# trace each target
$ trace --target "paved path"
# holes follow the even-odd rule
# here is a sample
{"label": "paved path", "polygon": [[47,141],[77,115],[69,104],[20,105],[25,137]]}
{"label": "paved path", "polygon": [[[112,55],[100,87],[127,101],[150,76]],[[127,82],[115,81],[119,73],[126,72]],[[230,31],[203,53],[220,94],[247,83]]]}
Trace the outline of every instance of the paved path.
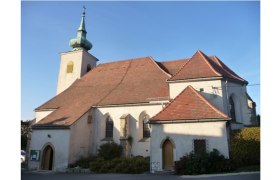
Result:
{"label": "paved path", "polygon": [[170,175],[160,174],[162,175],[154,174],[135,174],[137,175],[129,174],[76,174],[64,173],[42,172],[26,172],[22,171],[21,174],[21,180],[94,180],[132,180],[187,180],[191,179],[196,180],[260,180],[260,173],[242,174],[235,175],[237,174],[235,174],[223,176],[212,176],[214,175],[207,176],[182,176]]}

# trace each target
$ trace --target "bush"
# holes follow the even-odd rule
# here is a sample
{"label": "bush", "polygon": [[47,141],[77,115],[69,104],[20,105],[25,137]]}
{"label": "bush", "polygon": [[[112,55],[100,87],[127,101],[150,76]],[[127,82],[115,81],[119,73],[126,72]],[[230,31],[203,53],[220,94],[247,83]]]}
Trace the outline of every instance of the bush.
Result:
{"label": "bush", "polygon": [[233,168],[231,165],[230,160],[225,158],[224,156],[220,154],[218,150],[214,149],[212,152],[208,153],[204,153],[196,154],[192,152],[188,155],[184,156],[178,161],[175,164],[175,170],[176,174],[187,174],[191,175],[196,174],[205,174],[223,172],[228,172],[232,170]]}
{"label": "bush", "polygon": [[237,167],[255,165],[259,165],[260,163],[260,128],[258,127],[253,127],[249,128],[245,128],[240,130],[234,131],[231,133],[230,152],[230,156],[233,162]]}
{"label": "bush", "polygon": [[90,170],[96,173],[128,173],[132,174],[141,173],[148,171],[149,171],[149,162],[147,158],[141,157],[135,157],[131,158],[116,158],[112,160],[106,160],[103,158],[98,158],[97,160],[90,163]]}
{"label": "bush", "polygon": [[88,156],[90,157],[85,157],[78,160],[74,163],[69,165],[70,168],[76,167],[78,166],[84,168],[89,168],[90,166],[90,162],[95,161],[97,158],[97,156]]}
{"label": "bush", "polygon": [[122,146],[116,143],[112,142],[113,143],[108,143],[101,145],[98,151],[98,155],[99,157],[103,157],[106,160],[110,160],[112,159],[121,157],[122,151]]}

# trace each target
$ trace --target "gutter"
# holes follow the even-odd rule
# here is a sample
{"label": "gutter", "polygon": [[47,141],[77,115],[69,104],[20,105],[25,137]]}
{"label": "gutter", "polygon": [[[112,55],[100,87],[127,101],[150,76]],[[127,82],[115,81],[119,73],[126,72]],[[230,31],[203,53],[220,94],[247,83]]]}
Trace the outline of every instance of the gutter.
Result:
{"label": "gutter", "polygon": [[49,129],[70,129],[70,126],[62,126],[48,125],[33,125],[32,128],[32,130],[36,130]]}

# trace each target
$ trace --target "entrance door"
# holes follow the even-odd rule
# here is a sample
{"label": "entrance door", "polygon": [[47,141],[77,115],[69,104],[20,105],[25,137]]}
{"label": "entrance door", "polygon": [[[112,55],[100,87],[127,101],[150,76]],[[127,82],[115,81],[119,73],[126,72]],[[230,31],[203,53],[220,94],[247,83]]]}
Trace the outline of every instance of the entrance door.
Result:
{"label": "entrance door", "polygon": [[53,150],[51,146],[49,144],[48,147],[47,145],[43,151],[42,160],[42,170],[52,170],[53,162]]}
{"label": "entrance door", "polygon": [[162,148],[163,162],[163,169],[166,170],[173,170],[174,166],[173,157],[173,146],[170,140],[167,139],[163,144]]}

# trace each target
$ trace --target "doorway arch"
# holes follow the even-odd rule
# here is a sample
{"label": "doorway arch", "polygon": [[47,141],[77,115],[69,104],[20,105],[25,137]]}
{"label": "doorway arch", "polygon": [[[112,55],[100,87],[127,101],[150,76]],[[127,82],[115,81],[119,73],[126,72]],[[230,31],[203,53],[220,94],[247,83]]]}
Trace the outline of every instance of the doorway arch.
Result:
{"label": "doorway arch", "polygon": [[48,146],[47,144],[43,150],[42,156],[42,160],[41,169],[44,170],[52,170],[53,168],[54,152],[54,151],[51,145],[48,144]]}
{"label": "doorway arch", "polygon": [[168,139],[167,139],[163,142],[162,147],[162,162],[163,162],[162,166],[164,170],[172,170],[174,169],[174,165],[173,148],[173,143]]}

